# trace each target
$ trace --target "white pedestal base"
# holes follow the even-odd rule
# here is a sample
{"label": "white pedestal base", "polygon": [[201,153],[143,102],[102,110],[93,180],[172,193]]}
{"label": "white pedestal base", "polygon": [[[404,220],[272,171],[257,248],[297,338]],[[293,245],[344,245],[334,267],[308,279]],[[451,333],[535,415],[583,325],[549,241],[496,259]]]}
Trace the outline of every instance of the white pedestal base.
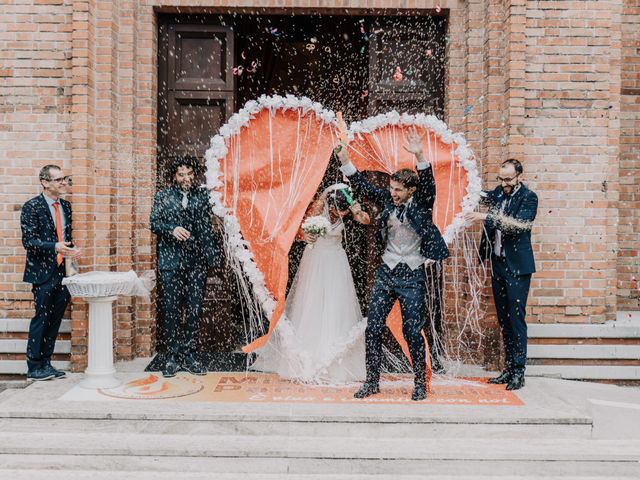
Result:
{"label": "white pedestal base", "polygon": [[90,389],[113,388],[119,386],[122,382],[114,376],[116,372],[113,361],[113,339],[112,316],[112,305],[118,296],[110,296],[108,297],[101,297],[85,298],[89,305],[88,346],[88,367],[85,372],[85,378],[79,385],[84,388]]}

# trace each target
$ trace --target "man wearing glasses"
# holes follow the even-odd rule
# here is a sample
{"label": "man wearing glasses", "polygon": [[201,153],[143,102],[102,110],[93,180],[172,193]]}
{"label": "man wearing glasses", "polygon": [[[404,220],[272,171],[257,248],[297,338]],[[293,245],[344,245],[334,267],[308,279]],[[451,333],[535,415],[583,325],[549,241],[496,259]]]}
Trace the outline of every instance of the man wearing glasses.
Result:
{"label": "man wearing glasses", "polygon": [[494,190],[483,192],[482,204],[489,206],[488,213],[474,212],[465,215],[469,222],[484,221],[484,229],[480,246],[480,256],[482,260],[491,259],[493,295],[504,344],[506,369],[497,377],[489,380],[491,384],[507,384],[508,391],[522,388],[525,383],[524,375],[527,352],[527,325],[525,321],[526,305],[532,273],[536,272],[531,242],[531,228],[536,215],[538,203],[537,195],[523,184],[523,166],[517,159],[508,159],[501,165],[497,179],[500,184]]}
{"label": "man wearing glasses", "polygon": [[51,358],[54,351],[56,339],[63,315],[71,296],[66,287],[61,282],[65,275],[65,260],[80,256],[80,250],[72,246],[72,219],[71,204],[62,198],[71,184],[71,178],[64,175],[61,169],[55,165],[46,165],[40,170],[39,179],[43,189],[43,193],[26,202],[22,207],[21,218],[22,242],[27,254],[23,281],[31,283],[35,306],[35,315],[30,322],[27,350],[28,379],[39,381],[65,377],[65,373],[54,368],[51,364]]}

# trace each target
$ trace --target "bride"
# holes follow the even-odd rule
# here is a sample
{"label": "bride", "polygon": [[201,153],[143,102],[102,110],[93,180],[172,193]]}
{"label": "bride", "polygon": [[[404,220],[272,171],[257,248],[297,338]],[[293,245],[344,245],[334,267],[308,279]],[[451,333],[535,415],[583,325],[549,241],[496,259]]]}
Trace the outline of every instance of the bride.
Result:
{"label": "bride", "polygon": [[351,214],[356,222],[370,224],[370,217],[350,196],[347,185],[340,183],[328,187],[308,211],[309,216],[323,215],[329,221],[330,227],[325,235],[320,237],[306,233],[301,236],[308,244],[303,254],[298,271],[286,300],[285,312],[266,345],[257,351],[257,357],[250,369],[276,373],[285,378],[309,383],[334,385],[359,381],[365,378],[365,355],[364,332],[367,324],[363,319],[346,253],[342,246],[342,239],[344,228],[343,218]]}

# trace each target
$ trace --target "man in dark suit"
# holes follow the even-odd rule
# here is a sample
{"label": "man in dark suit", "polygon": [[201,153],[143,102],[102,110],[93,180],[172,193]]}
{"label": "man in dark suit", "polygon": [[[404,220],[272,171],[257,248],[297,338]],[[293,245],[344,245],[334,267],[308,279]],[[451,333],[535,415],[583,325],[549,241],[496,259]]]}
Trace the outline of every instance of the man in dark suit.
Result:
{"label": "man in dark suit", "polygon": [[213,233],[209,195],[206,190],[195,186],[195,170],[198,164],[194,158],[187,157],[179,159],[172,164],[170,173],[173,185],[158,191],[155,196],[151,213],[150,224],[151,231],[157,235],[159,282],[161,293],[161,316],[167,356],[162,373],[164,377],[174,377],[180,368],[197,375],[205,375],[208,369],[195,357],[197,335],[202,312],[204,292],[208,267],[221,265],[221,252]]}
{"label": "man in dark suit", "polygon": [[71,296],[66,287],[61,282],[65,275],[65,260],[80,256],[80,250],[72,246],[72,217],[71,204],[62,198],[66,193],[71,181],[70,177],[64,176],[63,172],[57,165],[46,165],[40,170],[39,179],[44,192],[28,201],[22,206],[21,219],[22,242],[26,252],[26,263],[23,280],[32,284],[32,291],[34,296],[35,314],[30,323],[27,350],[28,379],[39,381],[65,377],[65,373],[51,366],[51,358],[54,351],[56,339],[63,315]]}
{"label": "man in dark suit", "polygon": [[380,189],[371,184],[349,161],[345,145],[337,152],[342,164],[341,168],[358,194],[376,203],[382,211],[378,222],[376,238],[384,253],[382,257],[383,262],[377,270],[369,307],[366,332],[366,380],[354,396],[358,398],[364,398],[379,392],[380,367],[382,358],[382,335],[386,320],[396,300],[400,302],[402,316],[403,334],[408,345],[415,377],[412,400],[423,400],[426,396],[425,372],[426,368],[426,350],[423,335],[426,288],[425,265],[426,261],[441,261],[449,256],[449,251],[438,229],[432,221],[436,191],[435,180],[431,166],[424,156],[421,136],[414,130],[409,135],[405,149],[416,156],[418,173],[408,169],[400,170],[391,176],[389,189]]}
{"label": "man in dark suit", "polygon": [[504,344],[506,369],[497,377],[492,379],[488,383],[507,384],[508,391],[522,388],[525,383],[525,368],[527,353],[527,325],[525,321],[526,307],[532,274],[536,271],[531,241],[531,228],[537,212],[538,200],[537,195],[523,184],[523,166],[517,159],[509,159],[502,163],[497,179],[501,184],[493,190],[484,192],[482,203],[490,207],[487,213],[474,212],[467,215],[469,221],[484,221],[484,228],[480,248],[480,256],[482,260],[491,259],[493,295]]}

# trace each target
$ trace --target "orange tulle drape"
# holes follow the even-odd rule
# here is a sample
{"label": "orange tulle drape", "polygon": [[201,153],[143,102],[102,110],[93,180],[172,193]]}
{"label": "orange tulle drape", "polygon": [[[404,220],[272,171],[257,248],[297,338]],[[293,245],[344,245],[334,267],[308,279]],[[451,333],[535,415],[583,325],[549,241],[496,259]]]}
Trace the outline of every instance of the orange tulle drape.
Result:
{"label": "orange tulle drape", "polygon": [[239,135],[230,138],[228,154],[221,164],[222,177],[224,184],[222,188],[224,204],[237,216],[243,238],[247,241],[257,267],[264,276],[264,283],[276,302],[276,307],[272,315],[268,334],[255,340],[243,349],[248,352],[264,345],[284,311],[286,287],[288,278],[288,254],[309,204],[312,200],[325,172],[335,144],[335,127],[318,119],[312,111],[305,114],[300,110],[277,110],[273,112],[263,108],[251,121],[248,128],[243,128]]}

